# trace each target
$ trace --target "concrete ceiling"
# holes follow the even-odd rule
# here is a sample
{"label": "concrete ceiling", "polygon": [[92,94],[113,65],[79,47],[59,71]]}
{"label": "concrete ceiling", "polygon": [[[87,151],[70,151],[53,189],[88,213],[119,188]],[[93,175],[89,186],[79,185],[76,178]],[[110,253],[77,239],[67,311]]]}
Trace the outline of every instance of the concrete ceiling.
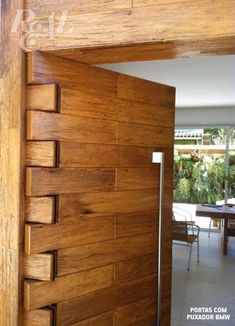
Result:
{"label": "concrete ceiling", "polygon": [[235,107],[235,55],[231,55],[229,56],[223,56],[203,57],[153,61],[100,65],[104,68],[124,73],[146,79],[174,86],[176,87],[176,108],[189,108],[210,107],[214,108],[225,107]]}

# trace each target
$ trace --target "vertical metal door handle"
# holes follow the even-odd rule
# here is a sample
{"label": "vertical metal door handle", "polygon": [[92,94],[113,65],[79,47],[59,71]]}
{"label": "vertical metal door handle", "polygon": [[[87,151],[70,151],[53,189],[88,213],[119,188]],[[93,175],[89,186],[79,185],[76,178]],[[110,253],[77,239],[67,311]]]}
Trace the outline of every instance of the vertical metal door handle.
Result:
{"label": "vertical metal door handle", "polygon": [[161,280],[162,276],[161,270],[162,260],[162,219],[163,205],[164,183],[164,153],[162,152],[153,152],[152,157],[152,162],[156,164],[160,164],[160,177],[159,198],[159,204],[158,225],[158,276],[158,291],[157,296],[158,294],[157,303],[157,326],[161,326],[161,310],[162,288],[162,284]]}

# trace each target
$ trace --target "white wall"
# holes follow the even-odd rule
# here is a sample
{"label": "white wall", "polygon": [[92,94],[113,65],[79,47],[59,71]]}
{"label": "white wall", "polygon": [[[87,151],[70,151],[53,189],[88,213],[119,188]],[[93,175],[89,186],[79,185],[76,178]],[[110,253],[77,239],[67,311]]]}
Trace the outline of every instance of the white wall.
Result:
{"label": "white wall", "polygon": [[[101,65],[104,68],[124,73],[146,79],[177,87],[176,88],[176,123],[184,125],[191,119],[199,124],[211,123],[214,124],[235,124],[235,117],[234,113],[235,107],[235,56],[222,56],[204,57],[151,61]],[[192,108],[197,109],[191,111]]]}

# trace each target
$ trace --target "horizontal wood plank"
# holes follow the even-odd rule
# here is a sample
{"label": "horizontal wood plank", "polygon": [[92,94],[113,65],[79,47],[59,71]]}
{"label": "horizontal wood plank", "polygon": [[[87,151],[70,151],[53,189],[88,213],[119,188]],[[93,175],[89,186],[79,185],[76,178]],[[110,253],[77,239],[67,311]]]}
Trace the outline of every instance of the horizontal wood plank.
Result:
{"label": "horizontal wood plank", "polygon": [[129,214],[118,214],[116,218],[116,237],[118,238],[124,236],[130,236],[133,234],[147,232],[152,232],[150,231],[156,232],[157,229],[158,213],[157,211],[145,211],[143,212],[137,212]]}
{"label": "horizontal wood plank", "polygon": [[138,325],[139,325],[139,321],[143,320],[154,315],[157,316],[157,303],[156,296],[151,296],[153,297],[148,297],[133,303],[117,308],[114,314],[114,321],[115,325],[119,326]]}
{"label": "horizontal wood plank", "polygon": [[[148,7],[148,6],[152,7],[152,6],[156,5],[156,0],[147,0],[141,1],[137,0],[133,0],[133,8],[144,7]],[[158,0],[157,3],[157,5],[163,5],[174,4],[175,2],[175,0]],[[186,3],[192,1],[190,0],[180,0],[180,3]]]}
{"label": "horizontal wood plank", "polygon": [[[57,49],[53,51],[53,55],[54,55],[80,62],[87,63],[92,65],[109,63],[139,61],[154,60],[167,59],[197,56],[219,55],[234,54],[235,50],[234,43],[235,45],[235,35],[224,35],[217,37],[209,37],[197,39],[183,39],[175,41],[154,42],[125,45],[114,47],[109,47],[105,46],[96,48],[82,48],[66,49]],[[45,51],[50,54],[50,51]],[[143,2],[139,3],[143,5]]]}
{"label": "horizontal wood plank", "polygon": [[[133,98],[138,101],[145,103],[155,104],[156,105],[160,105],[164,107],[173,108],[175,107],[175,88],[147,80],[126,75],[122,74],[119,74],[118,83],[118,97],[132,101]],[[169,118],[169,113],[171,113],[171,117],[173,118],[173,111],[167,113]],[[155,119],[157,116],[156,111],[155,113]],[[175,119],[171,120],[170,118],[171,122]]]}
{"label": "horizontal wood plank", "polygon": [[59,194],[74,193],[91,190],[94,191],[110,190],[110,191],[115,189],[115,169],[110,169],[106,168],[101,169],[95,168],[71,168],[67,169],[61,168],[27,168],[26,173],[26,196],[42,196]]}
{"label": "horizontal wood plank", "polygon": [[42,308],[44,309],[39,309],[33,310],[24,314],[24,326],[53,326],[54,314],[54,313],[53,309],[47,308]]}
{"label": "horizontal wood plank", "polygon": [[26,144],[26,165],[29,166],[53,167],[57,166],[56,165],[56,143],[53,141],[39,141],[41,142],[33,141],[28,141]]}
{"label": "horizontal wood plank", "polygon": [[70,88],[86,92],[88,90],[92,93],[111,96],[116,96],[117,94],[118,73],[69,60],[38,52],[32,52],[28,54],[28,83],[38,84],[43,83],[55,83],[62,87]]}
{"label": "horizontal wood plank", "polygon": [[51,113],[39,111],[27,111],[27,140],[46,140],[69,141],[73,141],[91,143],[99,143],[116,144],[116,131],[117,127],[116,122],[112,121],[93,119],[82,117],[77,117],[55,113]]}
{"label": "horizontal wood plank", "polygon": [[26,106],[27,110],[33,110],[52,111],[56,111],[57,109],[57,98],[58,92],[57,85],[53,84],[50,84],[46,85],[29,85],[27,86],[26,99]]}
{"label": "horizontal wood plank", "polygon": [[24,257],[24,277],[27,278],[40,280],[45,281],[50,281],[54,279],[55,275],[54,271],[55,259],[55,255],[52,253],[47,253],[45,254],[38,254],[27,256]]}
{"label": "horizontal wood plank", "polygon": [[152,153],[157,149],[153,147],[146,147],[114,145],[77,143],[67,142],[60,142],[60,167],[148,167],[153,166],[152,159]]}
{"label": "horizontal wood plank", "polygon": [[[163,91],[167,90],[169,92],[168,87],[147,81],[148,80],[143,80],[143,86],[140,78],[140,84],[138,89],[137,85],[129,97],[124,91],[127,81],[123,76],[124,80],[119,83],[124,82],[124,85],[119,84],[120,94],[123,98],[113,97],[108,97],[96,95],[64,88],[61,91],[61,113],[78,116],[91,117],[95,118],[112,120],[124,122],[131,122],[164,127],[173,127],[174,119],[170,119],[169,116],[173,117],[174,112],[172,104],[174,102],[167,98],[167,102],[163,107],[155,101],[154,103],[150,104],[145,99],[150,100],[147,96],[143,99],[140,93],[145,91],[146,84],[149,92],[149,84],[152,88],[152,92],[157,98],[157,95],[165,99]],[[168,103],[169,107],[165,107]],[[130,78],[135,80],[133,77]]]}
{"label": "horizontal wood plank", "polygon": [[104,192],[94,193],[90,192],[86,193],[65,195],[60,195],[59,202],[59,207],[58,218],[61,223],[70,223],[74,222],[81,216],[96,216],[108,214],[126,213],[139,212],[153,210],[157,210],[157,193],[155,189],[148,190],[123,191],[109,192]]}
{"label": "horizontal wood plank", "polygon": [[169,128],[165,128],[146,125],[127,123],[118,123],[118,144],[128,145],[149,146],[157,146],[162,148],[164,147],[171,148],[173,141],[173,129]]}
{"label": "horizontal wood plank", "polygon": [[154,233],[147,233],[135,235],[114,240],[99,242],[91,244],[78,247],[69,248],[58,251],[58,274],[59,276],[81,271],[86,270],[105,265],[114,263],[131,258],[156,252],[157,235],[155,231]]}
{"label": "horizontal wood plank", "polygon": [[55,220],[55,198],[53,197],[26,197],[25,221],[28,222],[44,223],[48,224],[53,223]]}
{"label": "horizontal wood plank", "polygon": [[113,314],[112,312],[109,312],[102,314],[88,319],[74,324],[71,326],[113,326]]}
{"label": "horizontal wood plank", "polygon": [[[29,38],[27,46],[42,50],[51,50],[53,45],[53,50],[62,49],[70,47],[70,52],[74,52],[74,48],[81,49],[119,48],[124,46],[147,45],[151,44],[158,45],[155,49],[156,54],[152,59],[158,58],[158,52],[161,52],[162,44],[167,42],[173,44],[168,53],[168,58],[173,58],[177,57],[177,44],[183,41],[200,43],[209,39],[214,39],[214,43],[210,43],[212,48],[218,38],[223,41],[225,37],[234,36],[235,32],[235,25],[233,21],[234,13],[234,4],[233,0],[225,0],[222,2],[218,0],[203,0],[187,1],[183,0],[170,3],[164,1],[156,2],[151,6],[128,9],[111,10],[107,12],[89,12],[77,14],[78,7],[75,13],[71,12],[68,6],[69,14],[66,21],[66,29],[61,33],[54,33],[53,41],[49,35],[47,37],[42,33],[33,46],[29,44]],[[200,55],[200,45],[198,51],[194,51],[189,45],[183,53],[186,57]],[[48,30],[49,24],[46,13],[40,19],[41,28]],[[138,54],[132,56],[129,60],[136,61],[138,57]],[[149,55],[142,56],[142,60],[149,60]],[[53,5],[51,11],[56,11],[56,4]],[[206,52],[204,48],[204,53],[210,53],[209,45]],[[146,2],[137,0],[136,2],[146,3]],[[234,53],[234,46],[230,53]],[[117,57],[116,62],[122,60]],[[36,15],[35,21],[39,21]],[[94,26],[97,27],[94,34]]]}
{"label": "horizontal wood plank", "polygon": [[96,293],[87,295],[83,297],[61,302],[57,306],[57,320],[58,326],[67,326],[72,324],[89,318],[93,316],[101,314],[105,312],[110,311],[116,308],[141,299],[147,296],[155,295],[156,291],[156,276],[152,276],[148,277],[145,277],[123,285],[96,292]]}
{"label": "horizontal wood plank", "polygon": [[[67,0],[67,6],[69,11],[80,13],[93,12],[100,12],[110,10],[114,10],[126,8],[132,8],[132,0],[114,0],[110,1],[102,0],[79,0],[79,3],[73,0]],[[48,6],[46,8],[37,0],[26,0],[25,3],[27,7],[32,9],[38,17],[44,16],[47,11],[48,16],[51,12],[51,11],[55,10],[55,3],[48,3]],[[56,0],[56,10],[59,12],[63,12],[64,8],[64,4],[63,0]]]}
{"label": "horizontal wood plank", "polygon": [[151,189],[159,187],[159,166],[156,165],[150,168],[118,168],[117,171],[117,178],[116,180],[117,190],[128,190],[147,189]]}
{"label": "horizontal wood plank", "polygon": [[56,281],[46,282],[27,280],[24,284],[24,292],[25,296],[24,305],[25,310],[28,311],[45,306],[49,304],[55,304],[60,302],[66,300],[87,294],[105,288],[112,286],[113,282],[113,266],[107,266],[71,275],[59,278]]}
{"label": "horizontal wood plank", "polygon": [[156,251],[155,253],[148,255],[134,258],[116,263],[115,266],[115,285],[126,283],[132,280],[140,278],[145,276],[150,275],[157,273],[157,258]]}
{"label": "horizontal wood plank", "polygon": [[113,216],[102,216],[98,217],[82,217],[78,218],[76,224],[72,224],[62,225],[63,224],[46,225],[26,224],[25,229],[25,251],[27,255],[46,252],[48,251],[71,247],[106,240],[113,239],[114,235],[114,220]]}

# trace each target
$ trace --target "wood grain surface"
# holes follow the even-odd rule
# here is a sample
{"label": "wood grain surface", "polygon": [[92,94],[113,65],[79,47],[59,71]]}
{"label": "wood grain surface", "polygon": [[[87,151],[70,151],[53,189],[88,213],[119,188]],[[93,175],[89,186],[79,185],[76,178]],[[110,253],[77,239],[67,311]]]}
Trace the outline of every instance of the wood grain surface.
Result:
{"label": "wood grain surface", "polygon": [[29,166],[53,167],[57,166],[56,165],[56,142],[50,141],[37,141],[39,142],[33,141],[28,141],[26,144],[26,165]]}
{"label": "wood grain surface", "polygon": [[97,291],[101,289],[110,287],[113,283],[113,266],[106,266],[88,271],[87,271],[66,276],[59,278],[55,281],[49,282],[43,282],[30,280],[26,280],[24,285],[25,293],[24,308],[28,311],[51,304],[52,303],[56,303],[73,298]]}
{"label": "wood grain surface", "polygon": [[52,111],[57,111],[57,98],[58,92],[57,85],[53,84],[49,84],[47,85],[31,85],[27,86],[26,93],[26,98],[27,110],[33,110]]}
{"label": "wood grain surface", "polygon": [[54,222],[55,220],[55,198],[53,197],[28,197],[26,198],[25,209],[25,222],[49,223],[49,224]]}
{"label": "wood grain surface", "polygon": [[55,255],[52,253],[47,253],[45,254],[38,254],[27,256],[24,257],[24,277],[27,278],[40,280],[45,281],[51,281],[53,280],[55,275],[54,271],[55,261]]}
{"label": "wood grain surface", "polygon": [[76,224],[54,224],[50,225],[46,224],[25,224],[25,251],[27,255],[55,250],[63,248],[71,247],[83,244],[113,239],[114,235],[114,220],[113,216],[102,216],[98,217],[82,217],[78,219]]}
{"label": "wood grain surface", "polygon": [[[47,112],[42,110],[29,110],[27,114],[27,139],[32,144],[56,144],[53,156],[48,148],[45,152],[32,148],[31,160],[36,164],[26,169],[26,190],[28,205],[27,221],[34,221],[39,223],[27,223],[25,229],[25,251],[29,259],[53,253],[56,258],[54,268],[54,280],[44,281],[27,280],[25,287],[25,310],[37,309],[47,305],[56,305],[56,325],[144,325],[149,326],[156,321],[158,215],[159,197],[159,165],[152,165],[152,151],[163,151],[166,156],[164,201],[163,206],[163,224],[164,230],[162,251],[164,258],[162,269],[162,320],[163,326],[168,326],[170,318],[171,247],[172,165],[175,88],[132,77],[37,52],[29,55],[28,81],[34,84],[56,84],[59,91],[56,104],[57,112]],[[56,165],[52,167],[42,166],[48,159],[47,155],[55,158]],[[104,277],[98,275],[100,270],[106,271]]]}

